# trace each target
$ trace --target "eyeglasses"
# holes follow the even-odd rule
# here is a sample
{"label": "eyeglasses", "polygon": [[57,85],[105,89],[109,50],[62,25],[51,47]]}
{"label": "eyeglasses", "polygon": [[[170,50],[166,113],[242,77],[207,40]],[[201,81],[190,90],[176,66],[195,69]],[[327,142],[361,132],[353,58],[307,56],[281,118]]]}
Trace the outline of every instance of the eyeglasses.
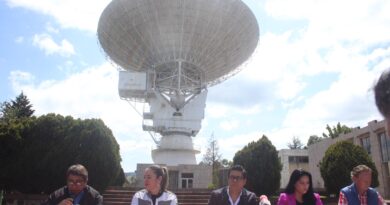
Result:
{"label": "eyeglasses", "polygon": [[238,181],[244,178],[241,176],[237,176],[231,175],[230,174],[229,179],[233,181]]}
{"label": "eyeglasses", "polygon": [[76,181],[71,180],[67,180],[68,185],[73,185],[80,186],[86,181],[80,180],[74,180]]}

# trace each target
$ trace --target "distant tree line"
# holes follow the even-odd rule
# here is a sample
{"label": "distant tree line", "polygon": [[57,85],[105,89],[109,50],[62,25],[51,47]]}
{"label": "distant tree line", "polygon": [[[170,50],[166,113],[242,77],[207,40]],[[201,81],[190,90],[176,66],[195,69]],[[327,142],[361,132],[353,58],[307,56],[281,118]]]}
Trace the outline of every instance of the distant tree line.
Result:
{"label": "distant tree line", "polygon": [[28,193],[49,193],[65,184],[65,174],[68,167],[73,164],[78,163],[82,164],[89,170],[89,184],[101,191],[105,189],[108,185],[122,185],[125,179],[123,170],[120,164],[121,158],[119,154],[119,146],[110,130],[101,119],[75,119],[70,116],[63,116],[53,113],[40,116],[34,116],[34,111],[29,101],[22,92],[16,99],[9,102],[2,102],[0,110],[0,190],[17,191]]}
{"label": "distant tree line", "polygon": [[336,126],[330,127],[327,123],[326,128],[326,129],[328,133],[322,133],[322,137],[320,137],[316,135],[311,135],[308,140],[308,141],[305,147],[304,145],[299,138],[300,137],[293,136],[292,141],[287,144],[288,149],[307,149],[307,147],[311,145],[321,141],[323,139],[329,138],[333,139],[338,137],[343,134],[346,134],[352,132],[352,128],[349,127],[345,125],[341,125],[339,121]]}

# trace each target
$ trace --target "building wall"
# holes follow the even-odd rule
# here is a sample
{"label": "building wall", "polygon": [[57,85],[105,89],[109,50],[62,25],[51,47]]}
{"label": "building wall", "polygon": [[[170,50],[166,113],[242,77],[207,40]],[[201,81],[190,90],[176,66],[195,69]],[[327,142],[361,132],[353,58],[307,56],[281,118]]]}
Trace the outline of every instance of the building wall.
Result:
{"label": "building wall", "polygon": [[309,164],[309,169],[312,175],[313,179],[313,184],[314,188],[320,189],[324,189],[324,183],[321,177],[320,171],[318,166],[324,155],[329,146],[343,140],[348,140],[352,142],[356,145],[362,146],[362,138],[368,138],[370,143],[370,155],[375,164],[378,171],[378,177],[380,184],[377,188],[380,194],[386,198],[390,197],[389,174],[389,162],[382,162],[381,150],[380,141],[378,135],[381,133],[386,132],[386,122],[382,121],[378,122],[375,120],[370,122],[369,122],[367,126],[363,128],[356,128],[352,130],[352,132],[338,137],[334,139],[323,139],[322,141],[312,145],[308,146]]}
{"label": "building wall", "polygon": [[207,188],[212,181],[212,167],[207,165],[179,165],[175,168],[179,171],[179,189],[184,188],[182,187],[181,186],[181,173],[194,173],[193,188]]}
{"label": "building wall", "polygon": [[291,174],[293,170],[300,168],[309,171],[309,163],[299,162],[291,162],[289,161],[289,157],[307,157],[308,155],[308,150],[304,149],[281,149],[283,150],[279,150],[278,155],[281,161],[283,167],[282,168],[281,175],[280,188],[283,189],[286,187],[289,180]]}
{"label": "building wall", "polygon": [[[182,189],[182,174],[184,173],[189,174],[193,173],[192,188],[196,189],[201,188],[207,188],[212,181],[212,167],[207,165],[183,165],[179,164],[178,166],[167,166],[169,174],[169,189],[173,190],[178,189]],[[137,164],[136,177],[136,186],[140,188],[144,186],[143,173],[145,169],[154,164]]]}

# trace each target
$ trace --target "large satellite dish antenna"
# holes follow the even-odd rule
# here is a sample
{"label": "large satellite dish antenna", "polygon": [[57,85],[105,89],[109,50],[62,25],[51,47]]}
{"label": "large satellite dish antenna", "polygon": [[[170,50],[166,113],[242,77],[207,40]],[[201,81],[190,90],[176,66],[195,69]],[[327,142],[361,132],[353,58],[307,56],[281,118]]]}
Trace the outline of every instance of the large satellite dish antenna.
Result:
{"label": "large satellite dish antenna", "polygon": [[238,67],[249,58],[257,46],[259,37],[259,28],[255,17],[249,8],[240,0],[113,0],[104,10],[99,20],[97,33],[101,46],[110,59],[121,68],[119,79],[119,94],[121,98],[133,101],[139,101],[147,103],[151,109],[143,113],[143,130],[158,133],[163,137],[157,142],[157,148],[151,152],[154,163],[171,165],[184,164],[196,164],[195,154],[200,152],[193,147],[192,139],[199,131],[201,127],[201,121],[204,117],[204,111],[207,92],[207,87],[221,82],[238,71]]}

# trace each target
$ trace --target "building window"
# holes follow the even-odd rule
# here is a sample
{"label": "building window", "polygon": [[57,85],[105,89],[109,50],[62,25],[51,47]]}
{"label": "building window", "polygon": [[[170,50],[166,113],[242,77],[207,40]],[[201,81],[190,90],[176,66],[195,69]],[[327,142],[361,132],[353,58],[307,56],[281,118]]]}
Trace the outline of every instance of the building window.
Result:
{"label": "building window", "polygon": [[387,162],[390,161],[390,140],[388,136],[387,136],[385,132],[382,132],[378,134],[379,139],[380,143],[382,159],[383,162]]}
{"label": "building window", "polygon": [[288,159],[289,159],[289,163],[308,163],[308,156],[289,156]]}
{"label": "building window", "polygon": [[194,176],[193,173],[182,173],[181,176],[181,184],[182,186],[180,187],[185,188],[193,188],[193,180]]}
{"label": "building window", "polygon": [[366,150],[368,154],[371,154],[371,147],[369,135],[368,137],[360,138],[361,146]]}

